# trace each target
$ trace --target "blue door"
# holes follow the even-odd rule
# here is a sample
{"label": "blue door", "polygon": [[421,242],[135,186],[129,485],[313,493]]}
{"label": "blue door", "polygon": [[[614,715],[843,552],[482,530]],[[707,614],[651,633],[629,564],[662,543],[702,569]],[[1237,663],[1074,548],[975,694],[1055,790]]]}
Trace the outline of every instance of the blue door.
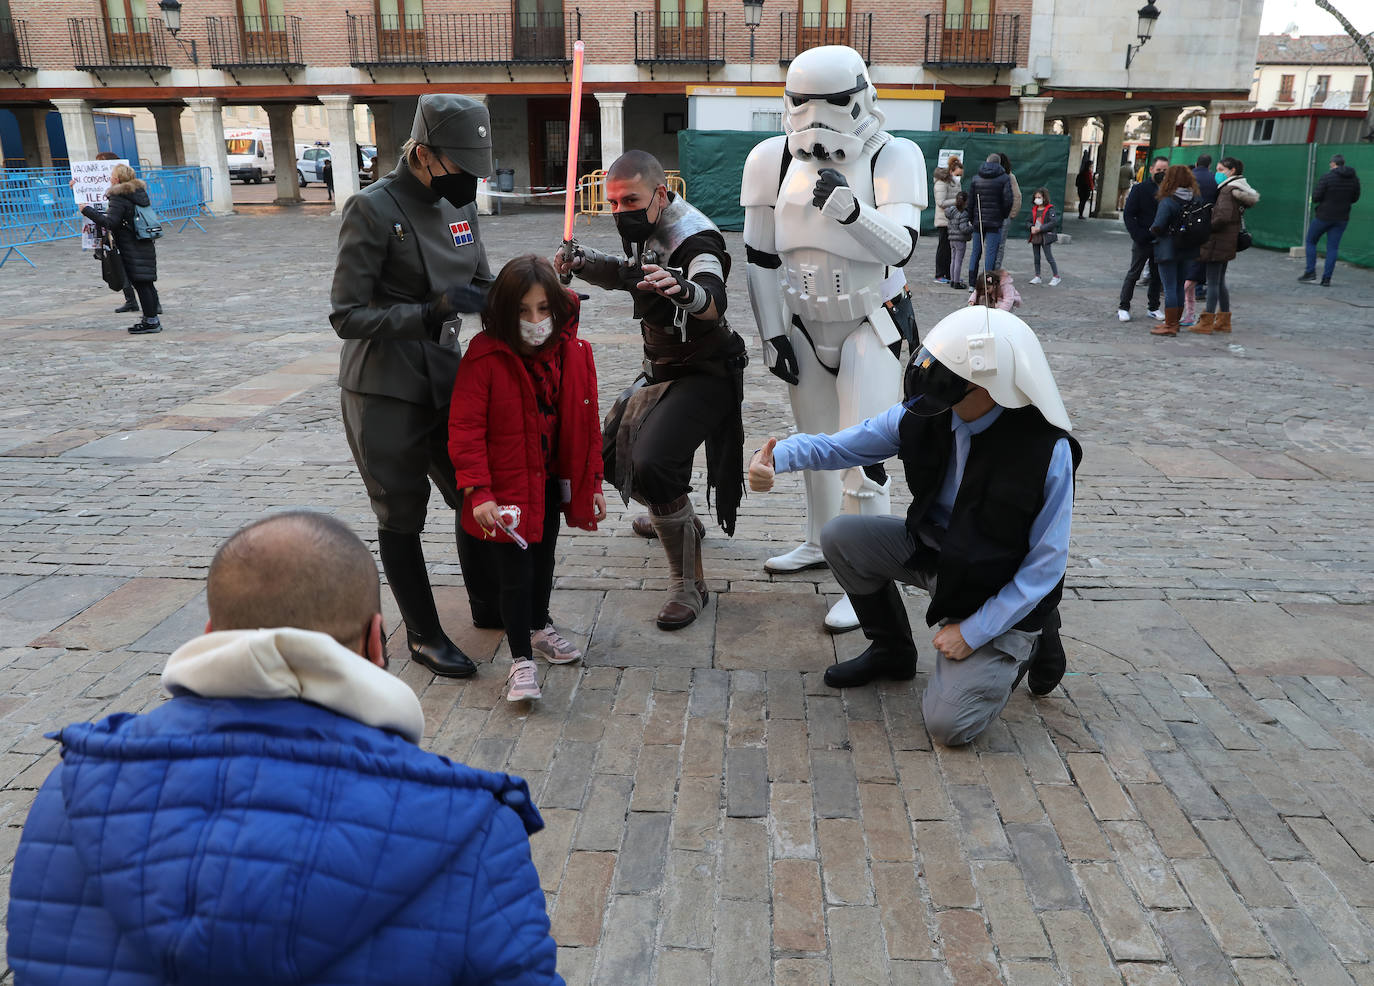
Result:
{"label": "blue door", "polygon": [[10,168],[21,168],[26,167],[25,149],[22,142],[18,122],[12,111],[0,108],[0,151],[3,155],[3,166]]}

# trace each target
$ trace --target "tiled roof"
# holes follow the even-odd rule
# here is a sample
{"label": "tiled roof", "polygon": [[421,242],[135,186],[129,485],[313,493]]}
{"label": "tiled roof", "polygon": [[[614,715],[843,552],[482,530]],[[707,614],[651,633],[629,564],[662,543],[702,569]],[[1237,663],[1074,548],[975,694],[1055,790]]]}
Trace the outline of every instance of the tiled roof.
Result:
{"label": "tiled roof", "polygon": [[1364,56],[1351,38],[1347,34],[1327,35],[1308,35],[1293,37],[1286,34],[1261,35],[1258,40],[1257,64],[1337,65],[1358,64],[1365,63]]}

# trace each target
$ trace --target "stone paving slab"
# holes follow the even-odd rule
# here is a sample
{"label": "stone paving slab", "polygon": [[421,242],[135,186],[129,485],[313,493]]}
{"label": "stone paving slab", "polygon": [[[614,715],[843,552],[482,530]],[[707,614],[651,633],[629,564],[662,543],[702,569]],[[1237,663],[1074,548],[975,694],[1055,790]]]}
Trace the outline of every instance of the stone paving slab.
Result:
{"label": "stone paving slab", "polygon": [[[919,710],[931,663],[922,592],[905,595],[922,658],[916,680],[841,694],[824,687],[822,669],[863,649],[861,635],[827,636],[819,622],[838,589],[827,570],[770,577],[761,562],[803,536],[800,481],[782,476],[776,494],[745,498],[735,539],[712,528],[703,550],[712,599],[696,626],[668,635],[652,626],[666,580],[659,548],[627,532],[634,511],[614,500],[602,531],[563,533],[553,616],[588,655],[584,665],[541,669],[545,699],[533,708],[503,702],[503,635],[472,627],[452,542],[453,518],[434,497],[425,544],[445,628],[483,666],[475,680],[446,682],[401,659],[392,668],[421,698],[429,750],[528,779],[548,826],[531,841],[568,983],[1029,984],[1374,983],[1374,537],[1367,507],[1374,489],[1371,399],[1374,272],[1343,268],[1328,292],[1297,285],[1298,263],[1257,249],[1233,267],[1234,336],[1153,339],[1141,317],[1122,326],[1113,313],[1126,239],[1115,224],[1083,222],[1058,257],[1066,281],[1052,291],[1029,286],[1025,246],[1012,244],[1007,261],[1024,290],[1023,316],[1040,333],[1084,447],[1063,616],[1071,673],[1049,697],[1013,696],[999,722],[965,750],[932,745]],[[165,333],[130,340],[76,250],[43,246],[0,290],[0,628],[0,886],[33,795],[58,758],[45,733],[68,722],[157,705],[162,657],[203,628],[205,567],[224,536],[265,512],[290,508],[327,509],[372,539],[373,520],[338,425],[337,342],[325,323],[337,219],[304,211],[233,217],[163,241]],[[582,330],[596,350],[602,395],[618,392],[637,372],[639,341],[622,300],[592,292]],[[753,341],[744,408],[748,448],[792,428],[784,388],[761,367]],[[555,245],[557,216],[533,209],[483,221],[494,261]],[[920,323],[926,329],[961,300],[928,279],[930,246],[923,244],[909,273]],[[753,340],[742,278],[730,287],[731,321]],[[404,628],[388,593],[382,596],[392,655],[404,654]],[[613,250],[610,224],[597,222],[586,242]],[[907,502],[901,468],[894,468],[894,510]]]}

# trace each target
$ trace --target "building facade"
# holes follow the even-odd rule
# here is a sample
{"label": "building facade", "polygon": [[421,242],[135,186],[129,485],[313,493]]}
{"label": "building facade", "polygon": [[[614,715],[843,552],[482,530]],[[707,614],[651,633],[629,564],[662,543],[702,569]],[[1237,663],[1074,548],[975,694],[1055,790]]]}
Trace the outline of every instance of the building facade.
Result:
{"label": "building facade", "polygon": [[[718,98],[771,99],[797,52],[822,44],[848,44],[863,54],[883,94],[924,91],[898,114],[935,125],[1078,134],[1095,118],[1104,131],[1099,167],[1116,171],[1130,116],[1150,112],[1153,136],[1168,144],[1184,107],[1203,106],[1210,128],[1224,112],[1247,108],[1262,0],[1193,0],[1188,8],[1162,9],[1152,35],[1126,68],[1127,50],[1139,42],[1135,7],[1080,0],[765,0],[758,25],[751,27],[741,0],[634,0],[625,6],[560,0],[182,0],[179,34],[169,34],[156,0],[0,0],[0,109],[15,114],[22,147],[3,154],[38,166],[51,157],[40,119],[57,109],[71,157],[95,153],[94,110],[117,107],[146,110],[154,121],[160,162],[198,161],[215,175],[215,211],[230,209],[222,136],[226,113],[252,108],[267,118],[278,160],[292,151],[301,112],[321,114],[335,155],[359,139],[358,106],[367,107],[384,170],[406,136],[418,94],[453,90],[484,98],[492,114],[496,167],[512,172],[516,189],[559,188],[569,152],[576,154],[581,174],[604,166],[631,143],[676,164],[677,133],[682,127],[776,129],[780,117],[763,102],[742,114]],[[581,38],[588,51],[580,146],[568,148],[567,83],[573,42]],[[278,167],[278,194],[283,202],[298,198],[294,172]],[[340,204],[354,189],[342,168],[335,177]]]}
{"label": "building facade", "polygon": [[1251,89],[1251,98],[1258,110],[1331,109],[1368,111],[1370,97],[1371,67],[1349,35],[1281,35],[1260,36],[1254,82]]}

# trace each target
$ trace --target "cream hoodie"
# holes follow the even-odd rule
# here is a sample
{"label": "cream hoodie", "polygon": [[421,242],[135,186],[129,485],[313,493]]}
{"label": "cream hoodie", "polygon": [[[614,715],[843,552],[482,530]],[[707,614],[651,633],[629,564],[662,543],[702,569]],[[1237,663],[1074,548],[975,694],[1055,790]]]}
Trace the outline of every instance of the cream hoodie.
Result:
{"label": "cream hoodie", "polygon": [[423,735],[424,718],[419,699],[407,685],[324,633],[288,628],[212,632],[188,642],[171,655],[163,671],[163,686],[174,695],[190,693],[207,698],[270,699],[301,699],[370,726],[395,732],[417,744]]}

